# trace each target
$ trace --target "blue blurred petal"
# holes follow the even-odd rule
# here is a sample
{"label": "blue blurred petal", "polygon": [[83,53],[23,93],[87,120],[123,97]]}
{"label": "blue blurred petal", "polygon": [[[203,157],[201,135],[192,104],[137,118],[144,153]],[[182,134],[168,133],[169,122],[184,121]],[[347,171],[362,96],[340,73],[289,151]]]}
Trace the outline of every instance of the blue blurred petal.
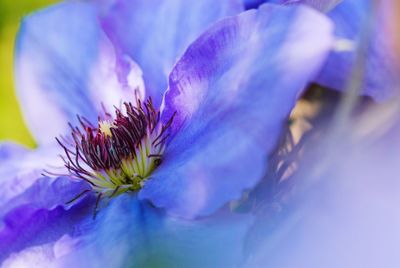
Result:
{"label": "blue blurred petal", "polygon": [[113,199],[108,206],[99,211],[94,228],[79,241],[79,246],[70,254],[56,261],[60,266],[65,267],[235,267],[243,257],[242,246],[245,233],[252,222],[252,217],[244,215],[224,215],[214,218],[195,221],[186,221],[167,217],[161,212],[145,203],[138,201],[136,196],[126,194]]}
{"label": "blue blurred petal", "polygon": [[23,20],[18,36],[16,47],[16,63],[15,67],[17,90],[18,95],[25,118],[30,129],[39,144],[44,144],[54,141],[54,137],[68,130],[67,121],[77,124],[76,114],[82,115],[93,121],[97,119],[97,112],[101,106],[99,102],[103,101],[108,108],[119,104],[121,99],[133,95],[129,82],[135,87],[140,84],[142,74],[132,61],[124,60],[125,68],[132,69],[132,74],[124,70],[125,80],[118,71],[121,60],[117,60],[113,46],[102,31],[98,22],[96,9],[91,4],[75,1],[68,1],[30,15]]}
{"label": "blue blurred petal", "polygon": [[208,214],[232,199],[239,198],[244,189],[254,186],[261,178],[266,168],[267,157],[275,145],[283,125],[297,98],[309,80],[320,67],[330,47],[331,41],[331,24],[327,19],[313,10],[304,6],[286,7],[275,5],[264,5],[258,11],[252,10],[217,23],[192,44],[175,66],[170,76],[169,87],[165,95],[162,119],[167,121],[175,111],[177,112],[171,128],[177,135],[168,146],[161,165],[147,182],[139,194],[140,198],[150,199],[155,205],[165,208],[171,213],[186,217]]}
{"label": "blue blurred petal", "polygon": [[[303,156],[298,164],[299,170],[288,180],[295,184],[291,197],[285,198],[281,212],[268,221],[264,219],[257,219],[259,226],[251,230],[253,238],[247,245],[252,255],[244,267],[294,267],[298,268],[321,267],[327,268],[348,267],[398,267],[400,256],[398,250],[400,243],[400,211],[398,205],[400,201],[400,165],[400,151],[399,126],[397,118],[398,105],[389,120],[382,117],[383,110],[370,110],[362,116],[365,123],[361,123],[360,117],[354,118],[343,133],[326,138],[329,134],[325,131],[315,139],[305,140]],[[382,131],[384,124],[392,126]],[[370,118],[381,118],[372,123]],[[366,134],[358,135],[361,130]]]}
{"label": "blue blurred petal", "polygon": [[[373,24],[372,30],[368,37],[368,49],[365,56],[365,73],[362,87],[364,94],[370,96],[379,101],[385,100],[394,95],[397,87],[397,71],[394,67],[394,53],[391,42],[391,36],[387,29],[390,18],[381,7],[376,9],[376,18],[372,18],[373,14],[371,13],[372,1],[346,0],[340,4],[328,14],[335,24],[335,35],[339,38],[354,42],[356,48],[357,47],[370,20]],[[333,51],[328,59],[326,64],[317,78],[317,82],[328,87],[340,90],[345,90],[351,76],[355,61],[356,53],[354,49],[347,51]]]}
{"label": "blue blurred petal", "polygon": [[246,9],[255,8],[256,8],[263,3],[272,3],[289,5],[290,4],[305,4],[323,12],[326,12],[330,10],[343,0],[243,0],[245,4]]}
{"label": "blue blurred petal", "polygon": [[180,0],[123,0],[119,1],[111,0],[105,0],[103,4],[103,23],[104,29],[117,46],[121,49],[121,53],[127,53],[143,68],[146,91],[153,99],[156,105],[160,104],[163,93],[167,86],[167,77],[173,65],[189,44],[212,23],[222,18],[239,13],[243,8],[240,0],[221,0],[217,1],[211,0],[194,1]]}
{"label": "blue blurred petal", "polygon": [[277,0],[275,2],[282,4],[305,4],[314,8],[320,11],[325,12],[329,11],[330,10],[336,6],[338,4],[344,0]]}
{"label": "blue blurred petal", "polygon": [[79,227],[76,223],[90,215],[91,206],[88,206],[88,202],[81,202],[71,208],[65,204],[88,186],[81,182],[72,182],[69,178],[61,177],[56,179],[44,178],[39,179],[30,187],[25,191],[11,200],[0,208],[1,213],[0,238],[0,262],[4,261],[12,253],[16,254],[20,251],[30,247],[40,245],[57,241],[61,237],[66,234],[72,235],[78,231]]}

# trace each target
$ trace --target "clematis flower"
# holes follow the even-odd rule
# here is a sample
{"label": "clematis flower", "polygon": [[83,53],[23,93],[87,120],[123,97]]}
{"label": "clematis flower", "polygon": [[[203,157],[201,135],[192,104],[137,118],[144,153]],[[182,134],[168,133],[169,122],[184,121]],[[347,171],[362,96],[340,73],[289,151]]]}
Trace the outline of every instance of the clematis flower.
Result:
{"label": "clematis flower", "polygon": [[[22,23],[16,45],[16,57],[15,61],[17,92],[26,121],[38,145],[54,143],[54,137],[69,132],[68,121],[75,125],[79,124],[75,114],[83,116],[93,123],[97,120],[98,113],[102,111],[102,104],[110,111],[123,100],[134,100],[134,89],[144,98],[144,80],[147,94],[152,97],[157,107],[160,103],[163,93],[167,86],[167,77],[177,59],[194,39],[212,23],[224,17],[236,14],[244,10],[238,0],[216,1],[207,0],[195,4],[180,0],[171,0],[165,1],[153,0],[148,1],[68,1],[38,12],[37,15],[26,17]],[[64,22],[68,18],[69,24]],[[53,23],[47,24],[50,19]]]}
{"label": "clematis flower", "polygon": [[[190,44],[171,70],[166,89],[162,87],[159,68],[165,58],[160,57],[160,65],[149,66],[157,63],[154,56],[159,47],[146,46],[144,34],[122,36],[123,19],[132,19],[135,24],[143,18],[126,14],[126,10],[150,10],[148,3],[133,1],[134,7],[123,1],[115,5],[108,3],[98,6],[90,2],[65,2],[30,16],[23,23],[17,45],[17,80],[28,123],[43,149],[55,131],[65,135],[68,120],[81,124],[80,128],[72,127],[72,140],[60,141],[65,150],[65,163],[70,175],[57,178],[28,178],[32,183],[13,198],[5,200],[1,209],[4,225],[0,232],[1,260],[7,265],[34,263],[40,266],[110,266],[114,267],[179,264],[202,267],[206,266],[229,267],[239,263],[243,254],[241,242],[252,219],[251,215],[237,215],[225,207],[229,201],[240,198],[242,192],[255,186],[261,180],[266,168],[266,159],[276,145],[283,124],[302,91],[321,66],[331,46],[331,24],[322,14],[303,6],[284,7],[273,5],[265,5],[216,22]],[[177,6],[165,6],[164,18],[178,7],[189,9],[184,17],[202,12],[203,4],[187,5],[180,1],[166,1]],[[111,106],[126,102],[123,109],[116,109],[115,116],[107,113],[93,124],[102,101],[109,111]],[[92,212],[96,202],[94,194],[108,198],[100,207],[97,217],[93,220]],[[173,58],[190,37],[184,41],[170,42]],[[230,2],[219,1],[223,4],[208,5],[224,11]],[[196,19],[193,25],[181,25],[199,32]],[[85,118],[72,119],[73,113],[81,113]],[[167,53],[167,63],[171,64],[171,54]],[[161,107],[156,101],[163,94]],[[149,39],[159,34],[156,29]],[[156,100],[145,99],[145,94]],[[78,196],[75,202],[67,203]]]}

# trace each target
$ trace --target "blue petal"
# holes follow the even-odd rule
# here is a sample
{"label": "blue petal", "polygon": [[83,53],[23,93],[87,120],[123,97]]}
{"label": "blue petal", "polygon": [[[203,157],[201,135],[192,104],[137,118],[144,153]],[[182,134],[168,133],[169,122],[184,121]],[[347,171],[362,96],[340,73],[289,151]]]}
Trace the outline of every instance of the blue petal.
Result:
{"label": "blue petal", "polygon": [[242,11],[241,0],[221,0],[217,1],[211,0],[194,1],[180,0],[148,0],[144,1],[132,0],[112,1],[103,7],[103,23],[104,29],[117,46],[139,63],[144,72],[144,78],[148,95],[152,97],[156,105],[160,104],[163,93],[167,86],[167,77],[174,63],[188,45],[193,40],[212,23],[224,17],[236,14]]}
{"label": "blue petal", "polygon": [[[379,101],[385,100],[394,95],[397,87],[397,73],[394,67],[394,51],[391,42],[392,37],[388,31],[390,17],[382,9],[378,8],[376,12],[377,17],[372,20],[373,25],[368,40],[368,49],[365,56],[365,72],[362,86],[364,94],[370,96]],[[372,15],[371,10],[372,6],[370,1],[347,0],[340,4],[328,14],[335,24],[335,35],[340,39],[344,39],[354,43],[357,48]],[[317,82],[328,87],[340,90],[345,90],[349,82],[356,59],[356,54],[355,50],[342,51],[332,51],[325,66],[317,78]]]}
{"label": "blue petal", "polygon": [[336,6],[338,4],[344,0],[277,0],[275,1],[281,4],[305,4],[314,8],[320,11],[325,12],[329,11],[330,10]]}
{"label": "blue petal", "polygon": [[245,5],[246,9],[255,8],[256,8],[263,3],[272,3],[288,5],[293,4],[305,4],[323,12],[326,12],[330,10],[343,0],[244,0]]}
{"label": "blue petal", "polygon": [[[134,94],[129,90],[128,81],[123,80],[117,70],[121,61],[117,61],[113,46],[102,31],[97,19],[97,11],[93,6],[87,3],[75,1],[68,1],[38,12],[27,17],[23,21],[17,39],[15,65],[17,92],[25,118],[30,129],[39,144],[53,142],[55,136],[68,131],[67,121],[77,124],[76,114],[82,115],[93,121],[97,120],[97,112],[100,108],[102,100],[108,108],[114,105],[118,105],[121,99]],[[140,72],[131,61],[124,61],[128,69],[137,74],[137,81],[141,79]],[[129,76],[131,72],[125,72],[125,77]]]}
{"label": "blue petal", "polygon": [[[68,178],[60,178],[54,182],[44,179],[26,192],[31,198],[32,202],[16,206],[6,217],[4,228],[0,229],[0,260],[11,266],[19,264],[23,267],[35,263],[41,266],[50,267],[152,267],[158,266],[167,267],[233,267],[243,260],[243,246],[245,235],[253,221],[253,217],[248,215],[220,214],[215,217],[196,221],[188,221],[165,217],[164,213],[145,203],[137,201],[136,196],[127,194],[117,197],[101,208],[96,220],[92,220],[93,201],[85,200],[69,208],[62,205],[78,191],[84,189],[85,185],[71,183]],[[50,196],[42,195],[35,198],[32,194],[38,189]]]}
{"label": "blue petal", "polygon": [[64,204],[88,187],[83,183],[76,183],[71,181],[71,179],[62,177],[55,180],[47,178],[40,179],[24,192],[11,200],[6,204],[0,208],[1,216],[0,241],[0,262],[4,261],[9,255],[33,246],[40,245],[56,241],[62,236],[66,234],[73,234],[78,231],[75,224],[89,215],[90,207],[84,201],[70,208]]}
{"label": "blue petal", "polygon": [[[244,5],[246,10],[249,9],[257,8],[261,5],[267,2],[268,1],[266,0],[243,0]],[[269,1],[268,2],[272,2],[270,1]]]}
{"label": "blue petal", "polygon": [[65,267],[233,267],[237,265],[243,256],[242,248],[245,234],[252,222],[252,217],[244,215],[228,215],[196,221],[186,221],[167,217],[157,209],[137,200],[136,196],[126,194],[112,200],[109,206],[100,210],[94,227],[86,236],[81,239],[77,248],[68,255],[56,262]]}
{"label": "blue petal", "polygon": [[[0,172],[0,262],[10,254],[18,251],[35,244],[50,240],[63,234],[67,228],[64,215],[63,223],[54,224],[52,219],[57,219],[63,215],[65,210],[70,209],[64,204],[81,192],[87,185],[80,183],[74,183],[69,179],[65,178],[61,178],[54,180],[47,178],[41,178],[43,169],[54,165],[59,166],[62,161],[57,157],[53,157],[57,154],[58,148],[53,147],[41,147],[36,150],[30,150],[11,144],[2,144],[0,150],[2,154],[7,152],[7,158],[1,159]],[[73,211],[81,209],[77,208]]]}
{"label": "blue petal", "polygon": [[82,191],[89,188],[84,182],[73,182],[69,177],[60,177],[55,179],[44,177],[39,177],[33,184],[22,193],[9,200],[0,206],[0,216],[2,216],[5,212],[10,211],[14,208],[28,204],[40,208],[52,209],[58,205],[64,205]]}
{"label": "blue petal", "polygon": [[20,147],[2,144],[0,151],[5,154],[7,150],[7,158],[0,160],[0,207],[14,197],[22,193],[36,181],[40,177],[43,170],[52,166],[63,166],[62,160],[58,157],[56,157],[60,149],[54,146],[48,147],[41,147],[36,150],[30,150]]}
{"label": "blue petal", "polygon": [[285,7],[274,5],[264,5],[258,11],[252,10],[217,23],[192,44],[175,66],[170,76],[169,87],[165,95],[162,119],[167,120],[176,112],[171,128],[176,135],[167,148],[161,165],[146,183],[138,196],[149,199],[157,206],[164,207],[171,213],[186,217],[208,214],[232,199],[239,198],[243,190],[254,186],[261,178],[266,169],[267,156],[275,146],[283,124],[299,96],[309,80],[320,67],[331,45],[331,24],[327,19],[313,10],[304,6]]}

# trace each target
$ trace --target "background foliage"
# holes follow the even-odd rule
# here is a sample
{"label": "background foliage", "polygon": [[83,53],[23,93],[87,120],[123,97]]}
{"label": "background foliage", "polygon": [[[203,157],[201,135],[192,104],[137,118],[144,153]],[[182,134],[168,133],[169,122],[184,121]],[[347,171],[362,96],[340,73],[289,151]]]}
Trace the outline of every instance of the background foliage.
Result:
{"label": "background foliage", "polygon": [[15,93],[13,77],[13,66],[14,44],[16,34],[22,17],[27,14],[37,9],[55,2],[55,0],[0,0],[0,140],[12,140],[26,145],[32,147],[34,146],[34,141],[31,136],[25,125]]}

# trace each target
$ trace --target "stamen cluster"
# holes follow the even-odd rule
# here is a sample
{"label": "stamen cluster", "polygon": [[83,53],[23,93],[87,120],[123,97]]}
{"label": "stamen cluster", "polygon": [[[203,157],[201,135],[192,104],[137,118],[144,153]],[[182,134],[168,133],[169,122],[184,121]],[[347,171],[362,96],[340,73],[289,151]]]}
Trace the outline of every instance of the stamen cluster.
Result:
{"label": "stamen cluster", "polygon": [[56,139],[64,149],[66,157],[62,157],[71,176],[87,181],[95,192],[102,196],[115,196],[128,191],[138,191],[155,168],[160,165],[162,157],[169,135],[167,130],[172,123],[173,115],[165,125],[160,122],[160,111],[155,109],[150,98],[144,103],[137,99],[136,107],[130,103],[124,103],[125,112],[116,108],[114,120],[110,114],[106,113],[105,119],[99,119],[98,128],[94,126],[84,118],[79,118],[80,127],[72,127],[72,141]]}

